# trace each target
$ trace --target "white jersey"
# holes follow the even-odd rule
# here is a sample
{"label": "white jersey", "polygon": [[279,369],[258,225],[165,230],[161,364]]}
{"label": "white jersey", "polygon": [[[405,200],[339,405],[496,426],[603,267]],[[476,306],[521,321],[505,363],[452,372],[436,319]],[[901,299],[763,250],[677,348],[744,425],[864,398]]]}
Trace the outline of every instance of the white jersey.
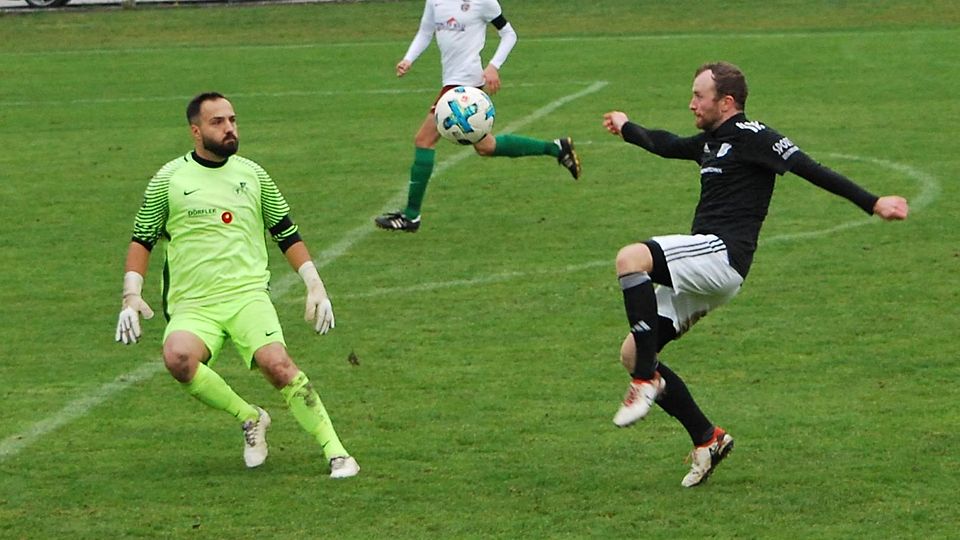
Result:
{"label": "white jersey", "polygon": [[[480,87],[484,84],[482,63],[480,54],[485,45],[486,25],[502,14],[502,10],[497,0],[426,0],[418,36],[435,34],[441,57],[443,85],[462,85]],[[404,58],[412,62],[424,49],[417,50],[417,37]]]}

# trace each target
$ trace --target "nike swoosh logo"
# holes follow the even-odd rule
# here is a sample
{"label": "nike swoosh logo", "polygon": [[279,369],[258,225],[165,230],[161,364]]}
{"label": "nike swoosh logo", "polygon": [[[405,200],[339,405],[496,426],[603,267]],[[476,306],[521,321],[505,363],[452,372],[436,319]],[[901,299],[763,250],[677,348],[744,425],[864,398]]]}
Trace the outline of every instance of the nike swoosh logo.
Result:
{"label": "nike swoosh logo", "polygon": [[188,196],[197,191],[199,191],[199,188],[189,191],[185,190],[184,189],[183,194],[186,196]]}
{"label": "nike swoosh logo", "polygon": [[277,333],[279,331],[273,331],[271,332],[265,332],[265,336],[272,336],[272,335]]}

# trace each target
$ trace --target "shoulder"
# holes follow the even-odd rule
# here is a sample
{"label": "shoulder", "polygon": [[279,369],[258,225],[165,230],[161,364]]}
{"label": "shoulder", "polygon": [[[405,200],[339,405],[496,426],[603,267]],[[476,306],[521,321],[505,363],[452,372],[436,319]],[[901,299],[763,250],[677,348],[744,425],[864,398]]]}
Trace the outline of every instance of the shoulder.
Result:
{"label": "shoulder", "polygon": [[736,134],[737,139],[745,143],[746,147],[752,150],[755,155],[766,156],[773,158],[779,158],[785,161],[800,150],[795,143],[775,129],[761,122],[744,120],[735,122]]}
{"label": "shoulder", "polygon": [[474,0],[474,4],[479,9],[481,13],[494,17],[501,14],[502,12],[501,6],[497,0]]}
{"label": "shoulder", "polygon": [[190,162],[189,153],[169,161],[163,165],[156,173],[155,177],[169,178]]}
{"label": "shoulder", "polygon": [[770,146],[774,144],[778,141],[785,138],[779,131],[760,121],[743,119],[732,122],[731,130],[735,137],[746,142],[759,145]]}
{"label": "shoulder", "polygon": [[234,155],[231,159],[234,166],[245,169],[258,176],[268,176],[266,170],[256,162],[248,158],[238,155]]}

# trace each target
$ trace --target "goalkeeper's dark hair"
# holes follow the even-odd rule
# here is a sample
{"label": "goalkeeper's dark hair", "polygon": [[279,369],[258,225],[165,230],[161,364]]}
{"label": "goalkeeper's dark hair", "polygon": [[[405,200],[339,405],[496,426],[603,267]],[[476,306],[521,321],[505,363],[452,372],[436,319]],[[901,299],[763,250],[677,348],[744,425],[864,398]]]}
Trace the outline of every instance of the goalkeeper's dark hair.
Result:
{"label": "goalkeeper's dark hair", "polygon": [[186,116],[189,124],[197,124],[201,106],[203,102],[210,100],[221,99],[226,99],[225,96],[217,92],[206,92],[198,95],[189,102],[186,109]]}
{"label": "goalkeeper's dark hair", "polygon": [[728,95],[732,97],[740,110],[745,110],[745,105],[748,95],[748,88],[745,77],[743,73],[738,66],[727,62],[714,62],[712,63],[706,63],[700,66],[695,73],[695,77],[708,70],[712,72],[716,90],[717,99],[720,99]]}

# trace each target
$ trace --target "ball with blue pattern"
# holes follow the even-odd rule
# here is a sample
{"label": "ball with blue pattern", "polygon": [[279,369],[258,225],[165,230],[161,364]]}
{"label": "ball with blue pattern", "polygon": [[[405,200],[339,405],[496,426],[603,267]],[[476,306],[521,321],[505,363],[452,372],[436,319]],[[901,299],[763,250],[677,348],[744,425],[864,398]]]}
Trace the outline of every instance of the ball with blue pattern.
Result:
{"label": "ball with blue pattern", "polygon": [[463,86],[459,86],[449,90],[441,96],[436,105],[435,112],[436,127],[443,138],[464,145],[470,145],[475,144],[492,131],[495,117],[495,108],[489,96],[479,88]]}

